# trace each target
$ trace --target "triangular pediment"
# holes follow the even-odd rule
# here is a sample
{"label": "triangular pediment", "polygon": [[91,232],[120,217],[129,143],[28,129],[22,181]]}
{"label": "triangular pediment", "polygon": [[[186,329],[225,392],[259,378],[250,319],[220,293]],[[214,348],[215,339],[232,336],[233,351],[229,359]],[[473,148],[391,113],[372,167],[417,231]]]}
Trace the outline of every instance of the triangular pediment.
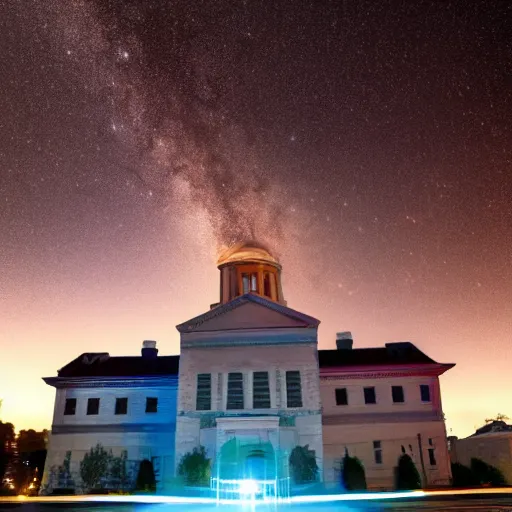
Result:
{"label": "triangular pediment", "polygon": [[178,331],[182,333],[193,332],[203,332],[235,330],[245,330],[283,328],[306,328],[318,326],[320,322],[314,318],[254,294],[246,294],[227,303],[216,307],[204,314],[177,326]]}

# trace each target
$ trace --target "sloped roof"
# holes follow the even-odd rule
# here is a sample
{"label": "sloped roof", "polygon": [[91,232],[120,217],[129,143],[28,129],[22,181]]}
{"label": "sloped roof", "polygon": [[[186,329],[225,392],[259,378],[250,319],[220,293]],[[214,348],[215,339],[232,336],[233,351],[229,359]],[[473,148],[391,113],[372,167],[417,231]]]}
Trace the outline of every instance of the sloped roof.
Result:
{"label": "sloped roof", "polygon": [[475,433],[470,436],[471,437],[487,434],[499,432],[512,432],[512,425],[509,425],[503,421],[499,420],[495,420],[477,429]]}
{"label": "sloped roof", "polygon": [[209,311],[190,320],[176,326],[177,330],[182,333],[191,332],[203,324],[213,319],[226,314],[248,303],[253,303],[267,308],[284,316],[297,321],[304,327],[317,327],[320,321],[312,317],[287,307],[283,305],[253,293],[248,293],[234,299],[228,303],[215,307]]}
{"label": "sloped roof", "polygon": [[319,350],[319,364],[320,368],[361,366],[382,366],[402,364],[439,364],[425,354],[410,342],[401,342],[399,343],[388,343],[384,347],[372,348],[347,349],[343,350],[336,349],[330,350]]}
{"label": "sloped roof", "polygon": [[[151,357],[131,356],[112,357],[107,353],[84,353],[66,365],[58,371],[58,377],[64,378],[83,377],[122,377],[171,376],[178,375],[180,355]],[[439,364],[424,353],[411,343],[387,343],[385,347],[338,350],[318,350],[319,368],[347,368],[359,366],[388,366],[410,364]],[[477,430],[474,435],[495,431],[500,427],[504,430],[508,429],[512,430],[512,426],[507,425],[503,422],[493,422]]]}
{"label": "sloped roof", "polygon": [[58,377],[117,377],[148,376],[178,375],[179,366],[179,355],[154,357],[132,356],[112,357],[107,353],[85,353],[80,356],[66,365],[58,371]]}

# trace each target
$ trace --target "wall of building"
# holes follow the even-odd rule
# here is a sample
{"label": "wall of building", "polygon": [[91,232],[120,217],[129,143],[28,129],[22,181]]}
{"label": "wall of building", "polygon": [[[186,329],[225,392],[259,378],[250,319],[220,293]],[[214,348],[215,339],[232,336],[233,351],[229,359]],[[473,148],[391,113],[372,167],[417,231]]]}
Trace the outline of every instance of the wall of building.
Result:
{"label": "wall of building", "polygon": [[[130,387],[103,387],[71,388],[57,389],[52,426],[95,425],[117,425],[127,423],[162,423],[175,422],[177,401],[177,384],[173,387],[164,386]],[[124,398],[128,398],[128,409],[127,414],[115,415],[115,408],[116,398]],[[100,398],[99,415],[87,415],[87,404],[89,398]],[[158,401],[158,413],[145,413],[147,397],[156,397]],[[72,415],[65,415],[64,412],[66,399],[75,398],[77,402],[76,413]]]}
{"label": "wall of building", "polygon": [[[79,477],[80,462],[88,451],[99,443],[107,450],[111,450],[115,456],[119,456],[125,450],[132,465],[145,458],[154,459],[155,469],[159,470],[160,487],[167,485],[173,477],[174,465],[177,389],[177,385],[172,386],[166,385],[160,386],[153,385],[146,387],[113,387],[57,388],[52,429],[48,445],[48,452],[43,479],[43,486],[49,483],[51,467],[62,465],[67,452],[71,452],[72,471]],[[87,415],[87,406],[88,398],[100,398],[99,415]],[[115,414],[115,406],[116,398],[128,398],[127,414]],[[71,397],[77,400],[76,413],[72,415],[64,415],[65,401]],[[158,399],[157,413],[146,413],[146,397],[154,397]]]}
{"label": "wall of building", "polygon": [[453,440],[450,453],[453,462],[457,462],[470,467],[472,458],[477,458],[500,469],[509,485],[512,484],[512,432],[493,432],[463,439]]}
{"label": "wall of building", "polygon": [[[339,471],[341,459],[348,448],[349,454],[360,458],[365,467],[368,484],[371,488],[388,489],[394,488],[394,472],[399,457],[404,451],[412,457],[427,486],[449,485],[451,474],[438,378],[430,376],[377,377],[352,379],[345,376],[338,378],[332,377],[326,378],[322,377],[320,383],[323,411],[324,475],[325,481],[331,483],[339,483],[340,479]],[[347,388],[348,405],[336,405],[336,388]],[[392,386],[402,386],[404,393],[404,403],[394,403],[392,397]],[[364,387],[374,387],[376,394],[376,404],[365,404]],[[421,402],[420,385],[430,385],[430,402]],[[382,463],[376,463],[374,441],[379,442],[382,455]],[[429,460],[429,449],[434,449],[436,464],[432,465]],[[418,434],[422,437],[423,466],[421,462]]]}
{"label": "wall of building", "polygon": [[180,359],[179,394],[178,411],[196,411],[197,374],[209,372],[212,376],[212,411],[225,411],[227,395],[227,376],[229,372],[244,372],[244,410],[239,412],[252,412],[252,371],[268,371],[271,396],[271,409],[275,411],[286,408],[286,394],[285,371],[290,370],[299,370],[301,375],[303,410],[320,410],[320,397],[316,351],[316,344],[302,344],[304,345],[233,347],[206,347],[199,349],[183,349]]}
{"label": "wall of building", "polygon": [[[201,435],[200,418],[215,413],[238,415],[279,415],[283,413],[296,416],[294,429],[298,431],[299,444],[307,444],[316,451],[320,467],[322,462],[322,456],[320,398],[316,343],[289,344],[284,345],[212,347],[202,347],[198,349],[182,348],[180,367],[177,433],[177,464],[182,455],[199,445],[202,440],[211,439],[207,434]],[[271,402],[271,409],[253,409],[252,374],[256,371],[269,371],[269,383]],[[226,410],[228,372],[242,372],[244,376],[244,410]],[[212,411],[196,411],[197,374],[209,372],[212,376]],[[286,374],[287,370],[299,370],[301,375],[302,399],[302,408],[288,408],[286,402]]]}
{"label": "wall of building", "polygon": [[[395,377],[356,379],[348,378],[321,378],[320,389],[323,411],[324,416],[330,416],[344,414],[377,413],[390,413],[403,412],[407,413],[436,411],[442,413],[442,407],[440,393],[439,378],[430,376],[413,376],[409,377]],[[346,388],[348,395],[348,405],[336,406],[335,388]],[[364,387],[374,387],[376,392],[376,404],[365,404],[363,391]],[[392,396],[392,386],[402,386],[404,391],[404,403],[393,403]],[[420,385],[429,385],[431,402],[421,402]]]}

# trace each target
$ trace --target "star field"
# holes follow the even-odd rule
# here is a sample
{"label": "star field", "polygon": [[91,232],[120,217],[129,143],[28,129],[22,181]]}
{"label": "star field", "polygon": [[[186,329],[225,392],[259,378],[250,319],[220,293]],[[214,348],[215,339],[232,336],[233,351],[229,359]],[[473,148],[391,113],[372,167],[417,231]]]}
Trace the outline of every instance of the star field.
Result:
{"label": "star field", "polygon": [[0,262],[2,277],[0,339],[5,367],[0,377],[3,417],[22,427],[49,426],[53,395],[41,380],[84,351],[136,354],[143,339],[157,339],[162,353],[178,353],[179,341],[173,326],[208,309],[218,296],[215,258],[222,247],[244,240],[258,240],[280,257],[284,270],[284,292],[289,305],[321,319],[320,348],[332,348],[337,330],[352,330],[356,346],[376,346],[392,340],[411,340],[435,360],[458,363],[443,379],[445,413],[456,434],[468,434],[488,416],[512,412],[506,389],[512,382],[508,368],[512,330],[512,179],[511,6],[504,2],[326,0],[321,2],[265,1],[110,0],[30,1],[15,3],[0,0]]}

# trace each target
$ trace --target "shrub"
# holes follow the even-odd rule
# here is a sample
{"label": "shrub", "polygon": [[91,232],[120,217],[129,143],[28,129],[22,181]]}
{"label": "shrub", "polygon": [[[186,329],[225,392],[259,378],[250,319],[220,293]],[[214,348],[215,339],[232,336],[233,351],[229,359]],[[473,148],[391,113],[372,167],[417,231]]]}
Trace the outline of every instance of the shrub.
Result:
{"label": "shrub", "polygon": [[85,454],[83,459],[80,463],[80,475],[85,488],[91,490],[96,488],[101,488],[103,482],[109,475],[109,466],[111,459],[111,454],[105,450],[101,444],[97,444],[96,447],[91,448],[90,451]]}
{"label": "shrub", "polygon": [[471,470],[477,485],[488,485],[497,487],[506,485],[506,481],[501,471],[497,468],[477,458],[471,458]]}
{"label": "shrub", "polygon": [[347,491],[355,491],[366,490],[367,486],[364,467],[361,461],[356,457],[350,457],[347,450],[342,461],[341,476],[342,484]]}
{"label": "shrub", "polygon": [[140,462],[140,464],[136,482],[136,488],[138,491],[149,492],[156,492],[156,481],[155,474],[152,462],[149,460],[145,459]]}
{"label": "shrub", "polygon": [[420,475],[413,461],[409,455],[405,454],[400,456],[396,470],[396,490],[409,490],[420,489],[422,488]]}
{"label": "shrub", "polygon": [[303,446],[296,446],[292,451],[289,458],[290,468],[293,481],[297,484],[301,484],[316,481],[318,470],[318,466],[317,464],[314,450],[310,450],[308,445]]}
{"label": "shrub", "polygon": [[452,485],[455,487],[469,487],[477,485],[478,483],[476,480],[475,476],[470,468],[459,463],[451,463],[452,479]]}
{"label": "shrub", "polygon": [[210,482],[211,465],[211,461],[207,456],[205,448],[202,446],[194,448],[191,452],[186,453],[181,460],[178,467],[178,472],[179,476],[183,477],[186,485],[193,486],[208,486]]}

